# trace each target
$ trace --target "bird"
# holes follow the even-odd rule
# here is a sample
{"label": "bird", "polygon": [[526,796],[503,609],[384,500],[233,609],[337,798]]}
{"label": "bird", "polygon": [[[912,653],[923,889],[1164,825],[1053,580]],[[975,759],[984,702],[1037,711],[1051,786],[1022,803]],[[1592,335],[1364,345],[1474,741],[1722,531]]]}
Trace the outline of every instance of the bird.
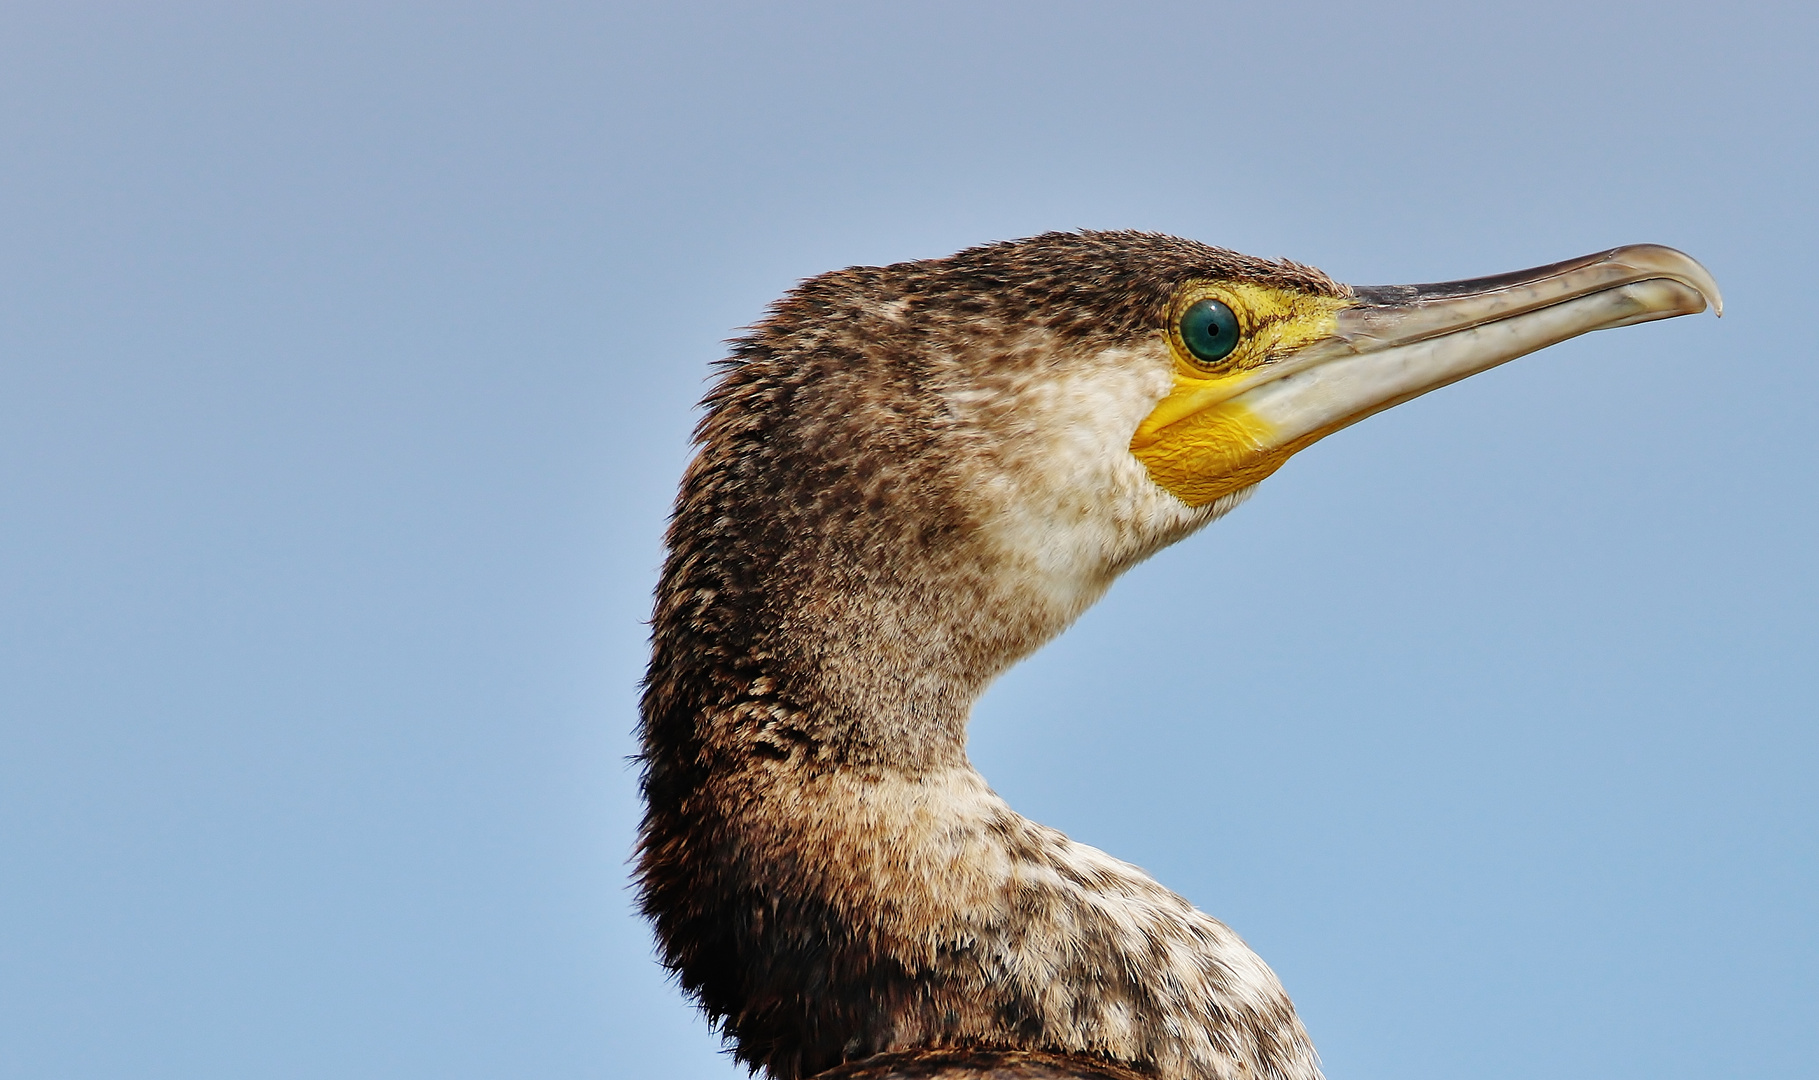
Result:
{"label": "bird", "polygon": [[1318,1056],[1280,980],[1235,932],[1135,867],[1016,813],[968,762],[965,734],[970,705],[998,674],[1060,633],[1128,568],[1225,515],[1290,457],[1332,432],[1445,384],[1589,331],[1723,308],[1712,274],[1667,246],[1631,245],[1512,274],[1427,285],[1350,287],[1315,269],[1150,231],[1064,231],[976,246],[944,258],[842,269],[802,281],[735,342],[708,394],[668,528],[641,704],[639,765],[645,810],[636,845],[635,889],[665,965],[747,1067],[777,1080],[1321,1080]]}

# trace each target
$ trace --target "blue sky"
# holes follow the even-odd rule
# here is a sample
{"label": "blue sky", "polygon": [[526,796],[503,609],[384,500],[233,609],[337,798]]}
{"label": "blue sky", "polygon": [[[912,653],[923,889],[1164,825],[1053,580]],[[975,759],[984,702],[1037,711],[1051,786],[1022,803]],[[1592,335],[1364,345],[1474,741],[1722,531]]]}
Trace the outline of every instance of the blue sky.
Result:
{"label": "blue sky", "polygon": [[1519,268],[1629,242],[1666,242],[1700,257],[1724,285],[1728,313],[1590,335],[1394,410],[1303,453],[1230,518],[1133,572],[1071,632],[993,687],[974,716],[973,759],[1016,808],[1145,868],[1240,931],[1286,980],[1335,1079],[1796,1076],[1819,1055],[1819,717],[1814,306],[1819,17],[1808,4],[1381,4],[467,5],[9,5],[0,27],[0,839],[0,1073],[27,1078],[740,1076],[654,964],[625,886],[635,805],[630,735],[661,528],[709,366],[728,337],[801,276],[1060,228],[1147,228],[1310,263],[1355,284],[1446,279]]}

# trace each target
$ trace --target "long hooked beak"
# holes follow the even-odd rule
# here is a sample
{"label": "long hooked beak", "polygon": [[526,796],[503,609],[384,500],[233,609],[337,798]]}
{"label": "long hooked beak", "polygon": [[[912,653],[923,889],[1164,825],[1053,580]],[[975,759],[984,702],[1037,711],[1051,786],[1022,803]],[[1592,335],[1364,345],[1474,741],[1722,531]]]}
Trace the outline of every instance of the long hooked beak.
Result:
{"label": "long hooked beak", "polygon": [[1190,481],[1170,487],[1195,506],[1262,479],[1294,453],[1325,436],[1390,407],[1505,362],[1587,332],[1701,312],[1709,306],[1721,315],[1722,299],[1712,275],[1688,255],[1659,245],[1632,245],[1541,267],[1497,276],[1437,284],[1357,287],[1354,305],[1337,312],[1335,330],[1290,355],[1197,394],[1179,395],[1157,410],[1138,432],[1132,448],[1141,454],[1170,425],[1192,413],[1194,426],[1222,433],[1205,444],[1207,456]]}
{"label": "long hooked beak", "polygon": [[1675,249],[1654,245],[1633,245],[1525,271],[1450,283],[1355,288],[1360,304],[1339,313],[1337,333],[1294,356],[1280,376],[1232,398],[1275,426],[1283,442],[1309,442],[1411,398],[1583,333],[1702,312],[1710,305],[1721,316],[1722,299],[1715,280],[1701,264]]}

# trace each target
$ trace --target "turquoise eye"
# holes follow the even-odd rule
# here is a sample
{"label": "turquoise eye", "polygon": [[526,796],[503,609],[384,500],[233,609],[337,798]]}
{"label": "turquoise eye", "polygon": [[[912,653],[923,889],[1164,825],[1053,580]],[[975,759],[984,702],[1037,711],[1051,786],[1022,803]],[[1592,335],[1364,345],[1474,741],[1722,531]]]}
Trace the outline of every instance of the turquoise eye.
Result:
{"label": "turquoise eye", "polygon": [[1239,326],[1237,318],[1228,306],[1214,299],[1203,299],[1190,306],[1180,317],[1179,330],[1183,343],[1196,360],[1206,364],[1213,364],[1226,358],[1233,352],[1239,342]]}

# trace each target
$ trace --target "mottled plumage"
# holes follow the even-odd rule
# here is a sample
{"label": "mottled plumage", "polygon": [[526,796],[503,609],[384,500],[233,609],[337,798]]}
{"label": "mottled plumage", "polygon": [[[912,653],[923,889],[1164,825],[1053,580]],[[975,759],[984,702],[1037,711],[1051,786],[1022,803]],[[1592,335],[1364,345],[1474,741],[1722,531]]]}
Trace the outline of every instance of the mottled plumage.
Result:
{"label": "mottled plumage", "polygon": [[[1444,285],[1351,290],[1302,265],[1256,259],[1164,235],[1118,232],[1057,234],[972,249],[946,259],[840,271],[805,281],[738,343],[709,399],[669,532],[643,707],[644,797],[637,880],[666,963],[721,1028],[739,1059],[782,1080],[826,1072],[842,1078],[1319,1080],[1315,1053],[1279,981],[1233,932],[1131,866],[1019,816],[990,790],[965,757],[965,725],[972,702],[995,675],[1061,631],[1126,568],[1223,514],[1292,453],[1380,409],[1582,332],[1695,312],[1719,301],[1709,274],[1681,252],[1640,244],[1512,275]],[[1236,336],[1216,350],[1183,336],[1191,312],[1229,320]]]}
{"label": "mottled plumage", "polygon": [[818,1080],[1148,1080],[1146,1074],[1111,1063],[1080,1055],[1061,1055],[1032,1051],[1010,1051],[969,1048],[950,1048],[889,1053],[853,1062],[819,1074]]}
{"label": "mottled plumage", "polygon": [[1092,430],[1110,397],[1147,409],[1167,372],[1155,356],[1125,356],[1131,342],[1156,338],[1173,288],[1192,276],[1245,276],[1344,294],[1319,272],[1150,234],[1089,232],[977,248],[944,260],[840,271],[804,282],[741,342],[712,394],[674,516],[654,624],[654,652],[644,704],[645,817],[638,875],[668,963],[733,1041],[738,1057],[789,1080],[890,1049],[962,1043],[1092,1053],[1177,1077],[1314,1078],[1313,1052],[1275,978],[1233,934],[1133,868],[1014,814],[970,768],[963,749],[968,707],[990,678],[1064,628],[1124,568],[1215,517],[1232,503],[1191,510],[1153,486],[1123,446],[1142,413],[1111,417],[1109,448]]}

